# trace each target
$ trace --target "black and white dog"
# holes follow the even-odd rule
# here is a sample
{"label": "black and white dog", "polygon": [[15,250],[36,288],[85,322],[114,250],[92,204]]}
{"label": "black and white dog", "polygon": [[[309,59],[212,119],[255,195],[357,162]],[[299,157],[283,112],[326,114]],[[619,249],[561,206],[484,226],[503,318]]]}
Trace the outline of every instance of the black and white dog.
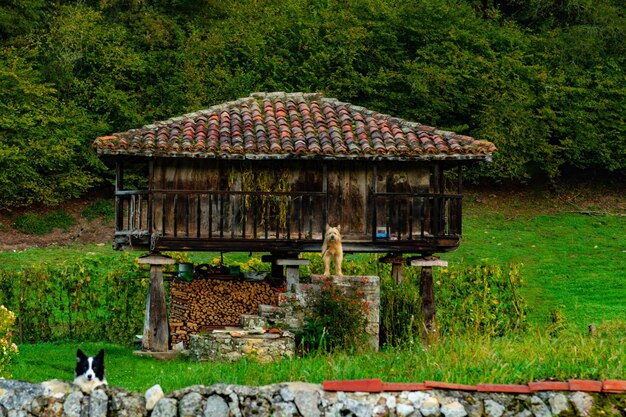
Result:
{"label": "black and white dog", "polygon": [[107,385],[104,367],[104,351],[102,348],[95,357],[88,357],[78,348],[76,358],[76,364],[74,384],[78,386],[84,393],[89,393],[98,386]]}

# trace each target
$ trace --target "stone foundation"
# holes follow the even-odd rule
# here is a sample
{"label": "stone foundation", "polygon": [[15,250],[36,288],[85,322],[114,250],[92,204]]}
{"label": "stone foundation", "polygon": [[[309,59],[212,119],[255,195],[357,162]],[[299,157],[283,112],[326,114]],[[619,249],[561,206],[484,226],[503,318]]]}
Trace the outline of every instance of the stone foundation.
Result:
{"label": "stone foundation", "polygon": [[366,316],[367,320],[366,331],[369,337],[369,343],[373,349],[378,350],[379,344],[380,312],[380,278],[376,276],[335,276],[325,277],[321,275],[312,275],[310,283],[298,283],[293,286],[294,291],[280,294],[278,298],[278,308],[267,309],[263,312],[270,324],[289,329],[295,332],[303,327],[305,318],[308,313],[315,305],[319,296],[320,284],[324,279],[329,279],[346,294],[353,294],[357,291],[367,306]]}
{"label": "stone foundation", "polygon": [[217,330],[209,334],[192,335],[190,342],[190,354],[193,359],[200,361],[217,361],[221,360],[234,361],[247,357],[262,363],[271,362],[286,357],[293,357],[295,353],[295,339],[293,334],[287,331],[267,332],[262,331],[255,334],[248,331],[236,329],[238,330]]}

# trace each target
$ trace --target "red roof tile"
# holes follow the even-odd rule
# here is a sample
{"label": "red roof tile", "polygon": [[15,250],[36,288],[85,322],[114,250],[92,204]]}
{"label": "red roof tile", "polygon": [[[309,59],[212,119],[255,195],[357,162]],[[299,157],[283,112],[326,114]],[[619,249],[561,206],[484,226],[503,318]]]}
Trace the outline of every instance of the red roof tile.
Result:
{"label": "red roof tile", "polygon": [[93,145],[99,155],[126,155],[176,157],[250,158],[254,159],[295,157],[302,158],[401,159],[489,159],[496,148],[492,143],[396,118],[315,94],[291,93],[254,93],[249,97],[226,103],[176,118],[120,133],[97,138]]}

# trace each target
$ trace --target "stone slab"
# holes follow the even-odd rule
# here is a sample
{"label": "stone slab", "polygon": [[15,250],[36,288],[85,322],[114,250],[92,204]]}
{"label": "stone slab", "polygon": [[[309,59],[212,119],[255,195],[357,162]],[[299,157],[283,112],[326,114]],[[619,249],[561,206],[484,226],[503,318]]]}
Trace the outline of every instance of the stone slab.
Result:
{"label": "stone slab", "polygon": [[161,255],[155,254],[148,254],[150,255],[145,255],[138,258],[137,261],[139,264],[162,265],[172,265],[176,263],[176,260],[168,256]]}
{"label": "stone slab", "polygon": [[156,352],[137,350],[132,352],[136,356],[147,357],[151,357],[158,360],[173,360],[179,357],[183,353],[179,351],[171,350],[164,352]]}
{"label": "stone slab", "polygon": [[434,266],[443,267],[448,267],[448,262],[443,260],[437,259],[410,258],[407,261],[407,265],[415,267],[430,267]]}
{"label": "stone slab", "polygon": [[310,265],[310,260],[304,259],[276,259],[275,261],[276,265],[293,266],[299,266],[303,265],[307,266]]}

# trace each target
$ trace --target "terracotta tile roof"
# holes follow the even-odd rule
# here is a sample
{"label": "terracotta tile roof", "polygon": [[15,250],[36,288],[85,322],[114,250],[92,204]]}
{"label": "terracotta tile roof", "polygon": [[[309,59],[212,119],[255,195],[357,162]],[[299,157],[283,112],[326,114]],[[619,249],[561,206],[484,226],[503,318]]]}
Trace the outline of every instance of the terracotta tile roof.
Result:
{"label": "terracotta tile roof", "polygon": [[393,117],[316,94],[294,93],[254,93],[249,97],[226,103],[179,117],[125,132],[97,138],[93,145],[99,155],[134,155],[138,156],[236,158],[262,159],[279,158],[384,159],[489,159],[496,148],[492,143],[480,140]]}

